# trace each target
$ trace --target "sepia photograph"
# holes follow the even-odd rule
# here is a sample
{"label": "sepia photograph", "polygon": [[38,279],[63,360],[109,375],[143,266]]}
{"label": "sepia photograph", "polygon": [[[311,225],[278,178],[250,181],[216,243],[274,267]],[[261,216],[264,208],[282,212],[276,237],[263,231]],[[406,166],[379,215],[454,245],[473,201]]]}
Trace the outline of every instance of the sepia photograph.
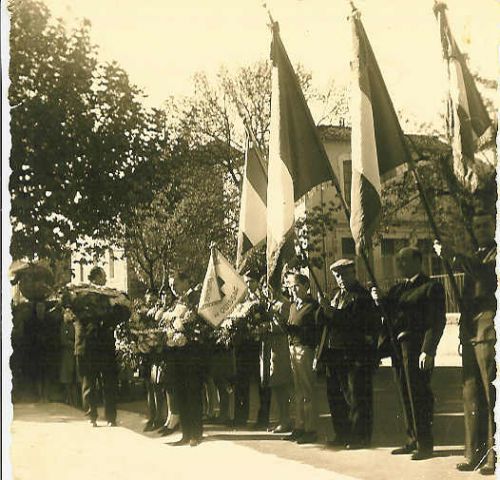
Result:
{"label": "sepia photograph", "polygon": [[266,479],[355,480],[463,480],[495,476],[499,435],[496,430],[497,194],[498,91],[500,43],[500,2],[491,0],[8,0],[1,2],[2,144],[2,478],[9,480]]}

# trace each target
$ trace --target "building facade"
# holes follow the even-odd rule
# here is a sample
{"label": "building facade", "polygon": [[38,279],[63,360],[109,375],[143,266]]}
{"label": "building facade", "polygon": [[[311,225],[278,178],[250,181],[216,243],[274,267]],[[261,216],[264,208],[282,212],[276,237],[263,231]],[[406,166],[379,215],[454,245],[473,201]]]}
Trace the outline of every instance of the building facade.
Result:
{"label": "building facade", "polygon": [[[431,275],[442,275],[441,261],[433,254],[432,245],[434,239],[423,208],[415,210],[413,201],[411,206],[403,207],[396,214],[397,221],[385,229],[375,240],[369,255],[369,259],[372,270],[380,286],[387,287],[397,280],[396,253],[405,246],[416,246],[422,251],[424,258],[424,271]],[[315,274],[322,288],[330,292],[336,287],[335,282],[328,268],[331,263],[340,258],[347,257],[355,260],[360,281],[366,284],[369,280],[363,260],[355,255],[355,247],[348,222],[342,209],[337,209],[334,214],[334,227],[326,231],[320,244],[321,254],[326,260],[322,268],[315,269]],[[350,128],[342,126],[320,127],[320,134],[333,169],[337,177],[346,203],[350,206],[351,182],[352,173]],[[313,209],[326,209],[332,204],[339,204],[337,192],[333,185],[323,184],[308,194],[305,199],[306,214]],[[448,147],[434,137],[416,135],[412,135],[411,140],[430,157],[447,151]],[[420,202],[417,197],[414,202]]]}
{"label": "building facade", "polygon": [[71,279],[70,283],[76,285],[89,283],[88,276],[91,270],[96,266],[103,268],[106,274],[106,286],[125,292],[129,291],[129,271],[128,262],[124,255],[124,250],[114,247],[108,247],[103,255],[95,256],[89,262],[89,258],[80,252],[74,250],[71,255]]}

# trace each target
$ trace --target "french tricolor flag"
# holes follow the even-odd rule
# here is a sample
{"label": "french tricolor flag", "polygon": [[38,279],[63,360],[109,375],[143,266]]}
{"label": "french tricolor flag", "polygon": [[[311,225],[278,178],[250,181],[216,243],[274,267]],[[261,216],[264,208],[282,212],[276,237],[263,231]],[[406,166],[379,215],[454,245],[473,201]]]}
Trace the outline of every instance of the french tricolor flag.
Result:
{"label": "french tricolor flag", "polygon": [[405,166],[411,159],[399,122],[374,54],[360,18],[360,13],[356,9],[351,16],[353,36],[352,91],[350,111],[352,120],[351,144],[352,152],[352,175],[350,228],[358,252],[368,248],[371,242],[371,238],[379,223],[381,212],[381,193],[382,183],[396,174],[400,170],[404,170]]}

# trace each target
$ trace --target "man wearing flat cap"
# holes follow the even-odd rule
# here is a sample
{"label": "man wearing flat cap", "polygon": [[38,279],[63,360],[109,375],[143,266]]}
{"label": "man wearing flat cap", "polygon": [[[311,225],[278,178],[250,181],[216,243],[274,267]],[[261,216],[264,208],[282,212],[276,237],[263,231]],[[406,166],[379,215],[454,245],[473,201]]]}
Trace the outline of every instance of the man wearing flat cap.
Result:
{"label": "man wearing flat cap", "polygon": [[423,460],[432,457],[433,445],[432,426],[434,399],[431,387],[431,379],[437,347],[442,335],[446,323],[445,310],[445,292],[442,285],[422,272],[422,254],[416,247],[405,247],[397,253],[397,266],[405,280],[391,288],[386,298],[382,301],[387,313],[397,345],[399,358],[395,363],[396,371],[403,399],[408,441],[403,447],[393,450],[392,454],[412,454],[412,460]]}
{"label": "man wearing flat cap", "polygon": [[375,305],[369,293],[357,280],[354,261],[347,259],[340,259],[331,265],[330,269],[340,289],[329,304],[322,296],[318,296],[321,308],[318,320],[326,335],[317,355],[326,365],[327,394],[334,431],[336,436],[333,443],[338,446],[353,449],[363,448],[369,445],[372,432],[373,406],[372,381],[377,340],[380,321]]}

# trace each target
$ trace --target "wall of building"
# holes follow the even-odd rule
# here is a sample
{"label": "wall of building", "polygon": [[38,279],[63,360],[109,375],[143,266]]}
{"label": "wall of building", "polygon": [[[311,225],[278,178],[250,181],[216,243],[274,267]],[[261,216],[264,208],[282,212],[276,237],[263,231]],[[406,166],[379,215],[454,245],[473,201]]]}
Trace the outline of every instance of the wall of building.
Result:
{"label": "wall of building", "polygon": [[[380,242],[375,239],[374,245],[369,255],[370,264],[377,280],[381,286],[390,286],[398,277],[395,260],[395,255],[399,249],[405,246],[417,246],[424,252],[424,270],[429,274],[437,274],[442,272],[438,259],[432,255],[432,242],[433,238],[427,223],[423,209],[415,214],[411,207],[401,209],[397,217],[397,223],[382,233],[382,238]],[[358,276],[361,282],[366,284],[369,280],[363,260],[355,256],[354,244],[349,227],[343,210],[334,213],[335,225],[332,231],[327,232],[322,242],[323,254],[326,258],[326,264],[320,269],[315,269],[315,273],[323,289],[331,293],[336,286],[328,266],[339,258],[351,258],[356,261]],[[334,171],[337,177],[345,199],[350,204],[351,170],[351,148],[349,139],[341,140],[327,140],[323,143]],[[306,211],[310,210],[315,207],[323,205],[327,208],[331,202],[338,205],[336,189],[331,185],[326,184],[315,189],[307,195],[305,202]]]}
{"label": "wall of building", "polygon": [[126,292],[128,291],[128,264],[126,258],[124,257],[123,250],[115,248],[108,248],[105,254],[89,262],[87,257],[83,256],[78,252],[73,252],[71,256],[71,268],[72,274],[71,283],[76,284],[89,283],[88,276],[94,266],[98,266],[104,269],[107,279],[106,286]]}

